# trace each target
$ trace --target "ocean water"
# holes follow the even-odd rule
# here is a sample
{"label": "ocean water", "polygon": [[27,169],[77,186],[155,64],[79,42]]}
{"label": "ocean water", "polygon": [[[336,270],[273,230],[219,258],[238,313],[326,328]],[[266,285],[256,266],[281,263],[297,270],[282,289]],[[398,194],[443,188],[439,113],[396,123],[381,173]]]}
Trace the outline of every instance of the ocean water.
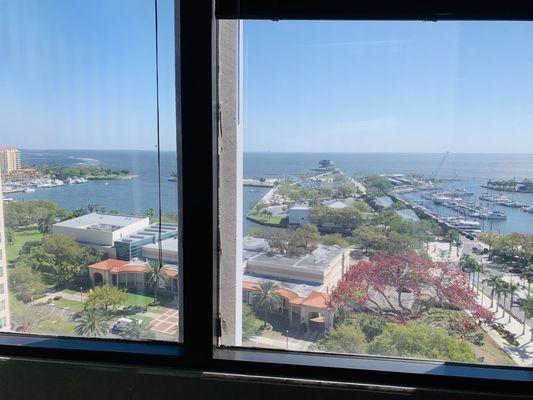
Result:
{"label": "ocean water", "polygon": [[[386,173],[419,174],[429,177],[445,178],[454,180],[443,185],[444,188],[466,188],[477,194],[487,191],[480,186],[490,179],[515,179],[533,178],[533,155],[511,154],[448,154],[438,154],[374,153],[244,153],[244,178],[264,177],[269,178],[279,178],[306,173],[322,159],[332,159],[343,172],[352,175],[364,175],[372,173]],[[21,157],[24,165],[56,164],[63,165],[99,165],[116,170],[127,169],[138,178],[131,180],[109,181],[93,181],[83,184],[52,188],[38,188],[34,193],[17,193],[6,196],[19,200],[46,199],[55,201],[59,206],[72,210],[95,202],[110,210],[117,210],[122,213],[140,213],[157,206],[157,156],[155,151],[26,150],[21,150]],[[507,221],[485,222],[484,228],[505,233],[516,232],[533,233],[533,215],[519,210],[494,205],[494,209],[505,211],[508,217]],[[165,212],[172,212],[177,210],[177,184],[167,180],[176,169],[177,161],[174,152],[162,152],[162,204]],[[266,190],[244,187],[243,211],[244,215],[263,195]],[[514,200],[533,205],[533,194],[502,193]],[[453,211],[440,207],[438,211],[443,215],[454,215]],[[409,195],[414,200],[423,200],[416,194]],[[252,225],[245,220],[245,231]]]}

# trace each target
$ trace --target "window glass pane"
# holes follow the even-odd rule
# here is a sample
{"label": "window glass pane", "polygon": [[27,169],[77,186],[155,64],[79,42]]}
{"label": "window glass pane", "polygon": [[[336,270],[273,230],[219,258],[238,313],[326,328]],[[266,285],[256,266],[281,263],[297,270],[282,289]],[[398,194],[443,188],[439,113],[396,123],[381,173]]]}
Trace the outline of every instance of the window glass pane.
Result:
{"label": "window glass pane", "polygon": [[[234,215],[236,235],[241,234],[235,263],[222,264],[221,309],[226,320],[233,317],[224,310],[233,301],[236,333],[224,331],[223,343],[251,347],[354,354],[511,366],[531,367],[533,362],[532,322],[533,200],[532,80],[533,24],[520,22],[379,22],[243,21],[236,37],[238,66],[233,87],[243,108],[243,124],[235,126],[236,147],[221,150],[222,174],[232,172],[239,182],[230,192],[228,179],[222,180],[221,191],[241,207]],[[228,62],[222,50],[218,57],[221,72]],[[221,221],[230,213],[222,196]],[[218,85],[222,93],[229,90],[223,75]],[[242,164],[226,161],[241,154]],[[231,286],[226,278],[237,267]],[[222,235],[223,258],[227,236]],[[222,223],[220,231],[231,229]]]}
{"label": "window glass pane", "polygon": [[181,294],[175,281],[181,278],[178,268],[178,213],[174,65],[174,13],[172,0],[158,1],[159,31],[160,135],[158,148],[156,100],[156,40],[154,2],[146,0],[124,1],[30,1],[4,1],[0,6],[0,69],[4,78],[0,98],[0,164],[3,198],[0,202],[0,289],[0,318],[2,330],[19,333],[143,340],[177,341]]}

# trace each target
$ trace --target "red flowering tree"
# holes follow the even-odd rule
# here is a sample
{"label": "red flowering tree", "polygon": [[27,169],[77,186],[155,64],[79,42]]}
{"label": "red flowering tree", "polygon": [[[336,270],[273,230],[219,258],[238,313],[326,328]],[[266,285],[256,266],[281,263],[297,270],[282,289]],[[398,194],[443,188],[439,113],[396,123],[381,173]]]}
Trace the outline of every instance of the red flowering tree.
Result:
{"label": "red flowering tree", "polygon": [[352,266],[347,272],[331,294],[329,306],[335,309],[342,306],[357,311],[385,316],[394,321],[400,322],[416,319],[432,307],[436,306],[460,309],[469,311],[475,318],[490,322],[493,317],[493,313],[478,305],[476,299],[476,293],[468,286],[468,276],[455,265],[443,262],[435,262],[414,253],[405,253],[394,256],[382,253],[374,256],[368,261],[360,261]]}

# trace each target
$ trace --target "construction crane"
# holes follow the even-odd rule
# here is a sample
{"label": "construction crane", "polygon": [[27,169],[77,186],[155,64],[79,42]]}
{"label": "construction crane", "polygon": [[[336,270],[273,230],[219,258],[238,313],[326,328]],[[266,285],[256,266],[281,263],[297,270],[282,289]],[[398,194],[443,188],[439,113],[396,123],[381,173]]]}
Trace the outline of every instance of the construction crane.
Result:
{"label": "construction crane", "polygon": [[437,169],[431,177],[429,181],[429,182],[431,185],[433,180],[434,181],[441,170],[444,164],[450,153],[448,150],[443,157]]}

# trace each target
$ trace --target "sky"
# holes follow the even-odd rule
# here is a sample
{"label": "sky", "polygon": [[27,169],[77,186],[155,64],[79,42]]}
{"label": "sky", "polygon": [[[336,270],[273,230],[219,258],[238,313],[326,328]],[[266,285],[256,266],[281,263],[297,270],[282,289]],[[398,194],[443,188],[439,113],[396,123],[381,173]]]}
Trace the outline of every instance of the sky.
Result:
{"label": "sky", "polygon": [[533,23],[489,22],[345,22],[257,21],[244,26],[245,149],[249,151],[360,152],[400,152],[533,153]]}
{"label": "sky", "polygon": [[[155,44],[154,2],[147,0],[0,0],[0,139],[1,145],[32,149],[156,149]],[[163,150],[175,149],[175,105],[173,0],[159,0],[161,132],[161,146]]]}
{"label": "sky", "polygon": [[[533,153],[533,24],[524,22],[420,22],[244,21],[244,151],[327,152],[422,152]],[[0,0],[0,145],[36,149],[155,149],[155,133],[154,11],[152,0]],[[174,54],[172,0],[159,0],[161,116],[162,150],[175,149]]]}

